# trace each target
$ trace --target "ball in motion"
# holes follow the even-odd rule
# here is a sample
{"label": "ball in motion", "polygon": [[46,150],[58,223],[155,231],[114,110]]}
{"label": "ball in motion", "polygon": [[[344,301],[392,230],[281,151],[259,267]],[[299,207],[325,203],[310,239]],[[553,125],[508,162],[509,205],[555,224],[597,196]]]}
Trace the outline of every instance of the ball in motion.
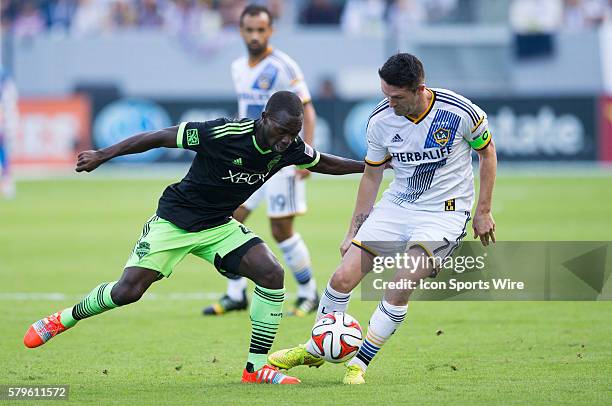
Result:
{"label": "ball in motion", "polygon": [[324,316],[317,322],[313,328],[311,337],[314,345],[313,346],[318,355],[329,362],[336,363],[340,363],[348,360],[356,354],[363,340],[363,333],[361,327],[355,318],[343,312],[334,312]]}

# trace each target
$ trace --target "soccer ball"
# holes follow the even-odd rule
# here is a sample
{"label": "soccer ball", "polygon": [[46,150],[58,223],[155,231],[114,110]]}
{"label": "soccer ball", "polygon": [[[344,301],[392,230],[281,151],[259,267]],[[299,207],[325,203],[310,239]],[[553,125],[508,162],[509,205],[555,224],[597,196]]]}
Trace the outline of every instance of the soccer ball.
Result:
{"label": "soccer ball", "polygon": [[341,312],[334,312],[324,316],[317,322],[313,328],[311,337],[313,345],[312,346],[318,355],[329,362],[336,363],[341,363],[353,357],[357,352],[363,340],[363,332],[357,320],[348,314]]}

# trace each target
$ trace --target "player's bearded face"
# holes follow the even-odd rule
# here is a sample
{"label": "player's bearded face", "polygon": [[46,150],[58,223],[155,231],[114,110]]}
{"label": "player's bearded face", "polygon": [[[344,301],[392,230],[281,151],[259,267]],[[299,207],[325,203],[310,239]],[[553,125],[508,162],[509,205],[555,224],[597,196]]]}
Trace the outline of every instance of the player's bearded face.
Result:
{"label": "player's bearded face", "polygon": [[240,27],[240,32],[250,54],[253,55],[260,55],[266,51],[268,47],[268,42],[273,30],[267,15],[266,13],[261,13],[254,16],[248,15],[244,16],[242,23]]}

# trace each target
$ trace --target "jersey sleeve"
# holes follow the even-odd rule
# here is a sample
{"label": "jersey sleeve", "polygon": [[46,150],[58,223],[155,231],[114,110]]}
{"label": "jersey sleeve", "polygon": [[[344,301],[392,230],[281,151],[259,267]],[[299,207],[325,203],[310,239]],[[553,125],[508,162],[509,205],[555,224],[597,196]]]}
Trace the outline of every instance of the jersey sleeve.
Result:
{"label": "jersey sleeve", "polygon": [[284,161],[289,165],[295,165],[301,169],[307,169],[317,164],[320,159],[320,153],[306,143],[299,137],[291,145],[284,154]]}
{"label": "jersey sleeve", "polygon": [[226,119],[218,119],[216,120],[201,122],[182,122],[179,126],[176,139],[178,148],[180,148],[192,150],[198,153],[207,153],[210,149],[210,143],[217,131],[224,128],[225,125],[230,121]]}
{"label": "jersey sleeve", "polygon": [[478,115],[478,119],[475,123],[471,120],[467,120],[467,124],[464,128],[463,133],[464,138],[472,148],[477,151],[486,148],[489,144],[491,140],[491,134],[488,125],[488,121],[486,113],[481,108],[474,104],[471,105]]}
{"label": "jersey sleeve", "polygon": [[284,62],[285,66],[285,72],[287,76],[288,90],[298,95],[300,98],[303,104],[310,102],[312,98],[306,83],[301,69],[297,63],[288,57]]}
{"label": "jersey sleeve", "polygon": [[369,122],[366,131],[367,145],[367,150],[365,159],[365,163],[370,166],[381,166],[390,160],[390,156],[387,148],[382,143],[382,135],[375,122]]}

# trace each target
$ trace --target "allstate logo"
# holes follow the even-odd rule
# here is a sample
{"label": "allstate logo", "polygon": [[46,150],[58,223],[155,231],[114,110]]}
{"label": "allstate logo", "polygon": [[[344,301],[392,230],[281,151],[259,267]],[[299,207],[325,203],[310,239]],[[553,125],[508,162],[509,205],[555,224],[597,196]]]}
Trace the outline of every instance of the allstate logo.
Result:
{"label": "allstate logo", "polygon": [[381,100],[374,100],[358,103],[352,107],[347,116],[344,123],[344,138],[349,148],[357,157],[361,159],[365,157],[367,150],[366,128],[368,122],[368,118],[380,101]]}
{"label": "allstate logo", "polygon": [[[155,130],[171,126],[172,122],[166,111],[155,103],[141,99],[121,99],[104,107],[96,117],[93,130],[94,141],[97,148],[105,148],[133,135],[147,131]],[[130,162],[151,162],[161,157],[166,152],[162,149],[154,149],[143,153],[123,156],[114,159],[113,161]]]}

